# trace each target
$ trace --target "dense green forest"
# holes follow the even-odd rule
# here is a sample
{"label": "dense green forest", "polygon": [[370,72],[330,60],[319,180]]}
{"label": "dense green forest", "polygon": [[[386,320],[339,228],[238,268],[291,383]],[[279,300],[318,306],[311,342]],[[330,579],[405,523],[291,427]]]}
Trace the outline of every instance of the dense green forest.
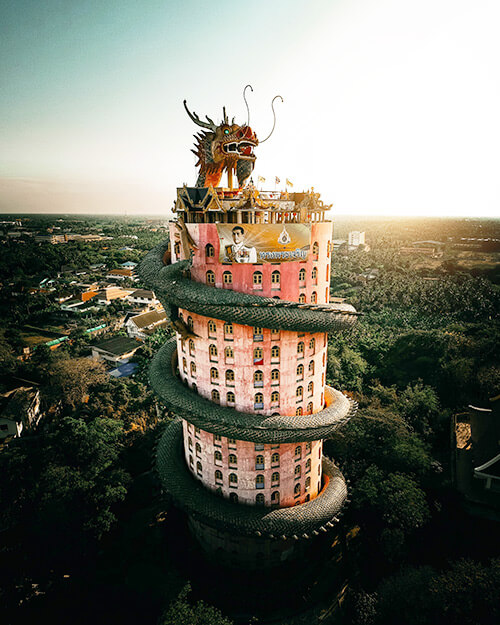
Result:
{"label": "dense green forest", "polygon": [[[342,519],[342,530],[350,537],[343,552],[349,587],[341,610],[331,614],[323,623],[426,625],[436,623],[495,625],[500,621],[500,559],[498,521],[470,515],[452,484],[450,438],[452,417],[471,403],[483,405],[500,392],[499,339],[499,253],[493,248],[465,249],[455,244],[465,238],[500,238],[500,222],[480,220],[355,220],[336,223],[335,238],[346,237],[350,230],[365,230],[370,249],[333,253],[331,293],[353,304],[362,314],[354,328],[329,338],[327,382],[351,395],[359,404],[358,414],[333,438],[325,442],[325,452],[339,464],[350,481],[350,503]],[[112,268],[126,260],[139,261],[145,252],[166,236],[164,230],[145,228],[142,221],[83,218],[58,224],[77,232],[99,232],[114,239],[93,244],[56,245],[6,241],[0,246],[0,265],[4,279],[0,296],[1,325],[0,332],[1,376],[13,375],[39,383],[44,417],[38,429],[0,447],[0,602],[3,622],[100,622],[229,625],[223,606],[211,607],[200,580],[190,578],[179,564],[176,536],[182,536],[182,517],[162,499],[152,468],[155,443],[170,415],[157,405],[147,383],[147,362],[169,333],[163,330],[149,338],[135,358],[140,370],[134,378],[110,379],[103,367],[89,366],[89,338],[75,330],[68,342],[55,351],[39,346],[28,361],[19,360],[19,323],[46,324],[56,306],[47,294],[13,297],[21,289],[67,265],[74,268],[103,263]],[[443,255],[401,254],[400,248],[422,240],[443,241]],[[337,594],[332,577],[330,597],[326,592],[322,600],[327,607]],[[51,226],[50,218],[39,218],[38,228]],[[293,625],[293,617],[284,617],[281,623]]]}

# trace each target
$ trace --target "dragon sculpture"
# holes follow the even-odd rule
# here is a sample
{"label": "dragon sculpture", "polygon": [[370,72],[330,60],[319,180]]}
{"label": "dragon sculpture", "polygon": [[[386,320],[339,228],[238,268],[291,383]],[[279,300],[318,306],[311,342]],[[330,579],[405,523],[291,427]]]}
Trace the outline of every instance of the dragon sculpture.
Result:
{"label": "dragon sculpture", "polygon": [[189,116],[196,124],[208,130],[199,132],[195,137],[197,141],[192,151],[198,158],[199,173],[196,187],[218,187],[224,170],[229,172],[236,171],[239,186],[243,187],[253,171],[256,158],[252,150],[259,144],[255,132],[247,125],[240,126],[234,123],[234,117],[230,124],[223,108],[223,120],[221,124],[217,125],[206,115],[207,122],[200,120],[196,113],[190,112],[184,99],[184,105]]}
{"label": "dragon sculpture", "polygon": [[[234,117],[230,124],[224,106],[223,111],[223,121],[218,125],[206,115],[206,121],[201,120],[195,112],[191,113],[187,106],[186,100],[184,100],[184,106],[191,120],[200,127],[206,129],[195,135],[196,142],[195,149],[191,150],[198,157],[197,168],[199,165],[199,171],[196,187],[218,187],[224,171],[228,172],[229,186],[232,186],[232,172],[236,171],[239,188],[244,187],[254,168],[256,157],[253,151],[259,142],[255,133],[249,125],[249,112],[244,90],[243,95],[247,105],[248,117],[246,125],[239,125],[234,123]],[[283,100],[280,96],[275,96],[272,102],[274,122],[271,132],[261,143],[265,141],[270,137],[274,130],[276,119],[274,108],[274,101],[277,97]],[[246,89],[251,86],[247,85]]]}

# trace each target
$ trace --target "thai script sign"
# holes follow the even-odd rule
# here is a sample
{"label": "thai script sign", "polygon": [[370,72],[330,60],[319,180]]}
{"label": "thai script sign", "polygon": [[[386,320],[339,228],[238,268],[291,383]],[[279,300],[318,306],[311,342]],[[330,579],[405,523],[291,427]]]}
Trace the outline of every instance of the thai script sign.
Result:
{"label": "thai script sign", "polygon": [[223,263],[264,263],[294,261],[302,261],[307,260],[310,246],[311,231],[310,224],[299,224],[287,223],[285,224],[217,224],[217,229],[220,242],[220,250],[219,261]]}

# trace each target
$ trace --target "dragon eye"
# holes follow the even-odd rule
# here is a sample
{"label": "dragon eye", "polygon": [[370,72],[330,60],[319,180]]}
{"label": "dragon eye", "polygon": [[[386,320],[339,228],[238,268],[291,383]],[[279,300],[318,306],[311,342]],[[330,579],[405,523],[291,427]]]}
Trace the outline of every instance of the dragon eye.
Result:
{"label": "dragon eye", "polygon": [[230,132],[228,128],[226,128],[222,131],[225,132],[223,133],[227,135],[231,133]]}

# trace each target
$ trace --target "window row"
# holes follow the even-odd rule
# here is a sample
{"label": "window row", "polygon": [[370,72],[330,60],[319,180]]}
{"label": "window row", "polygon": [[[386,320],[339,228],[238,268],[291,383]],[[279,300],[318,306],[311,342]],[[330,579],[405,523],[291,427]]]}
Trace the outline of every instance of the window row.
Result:
{"label": "window row", "polygon": [[[265,459],[264,455],[260,454],[255,457],[255,469],[265,469]],[[280,464],[280,455],[277,451],[271,454],[271,467],[278,467]],[[215,464],[222,464],[223,460],[223,456],[221,450],[215,450],[214,455],[214,460]],[[230,453],[228,456],[228,465],[236,467],[238,463],[237,456],[238,455]],[[294,459],[299,461],[302,457],[302,446],[300,445],[294,449]],[[195,452],[197,457],[201,457],[202,449],[200,443],[195,443]],[[305,445],[305,454],[310,456],[311,450],[311,443],[307,442]],[[188,447],[191,453],[194,445],[191,437],[188,437]],[[311,461],[309,458],[306,463],[306,473],[308,466],[310,470]],[[320,451],[320,458],[321,456],[321,449]]]}
{"label": "window row", "polygon": [[[211,359],[216,359],[218,356],[218,349],[216,344],[211,343],[209,346],[209,355]],[[254,357],[254,365],[256,359],[263,359],[264,351],[262,347],[257,347],[253,349]],[[305,350],[305,345],[304,341],[300,341],[297,345],[297,353],[299,358],[304,356]],[[278,345],[274,345],[271,349],[271,358],[280,358],[280,348]],[[224,347],[224,353],[226,358],[234,358],[234,349],[230,346]],[[188,344],[189,354],[194,356],[196,352],[196,347],[193,339],[189,339]],[[233,327],[231,323],[226,323],[224,326],[225,335],[232,337],[233,333]],[[310,351],[315,352],[316,346],[316,341],[314,337],[309,340],[308,346]],[[257,340],[256,337],[263,337],[262,328],[254,328],[254,340]],[[184,352],[184,340],[181,345]],[[259,331],[259,335],[255,333]]]}

